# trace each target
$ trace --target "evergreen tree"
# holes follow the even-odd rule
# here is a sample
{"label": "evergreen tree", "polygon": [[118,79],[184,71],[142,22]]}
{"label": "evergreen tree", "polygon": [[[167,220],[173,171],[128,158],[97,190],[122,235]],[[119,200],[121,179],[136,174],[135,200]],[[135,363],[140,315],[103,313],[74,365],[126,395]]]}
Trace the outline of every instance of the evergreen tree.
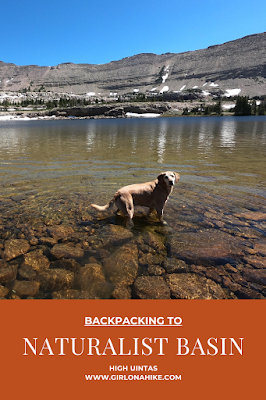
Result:
{"label": "evergreen tree", "polygon": [[266,105],[265,107],[265,102],[263,101],[262,100],[258,107],[258,115],[265,115]]}
{"label": "evergreen tree", "polygon": [[238,96],[236,102],[235,111],[234,115],[237,116],[247,116],[251,115],[251,107],[248,100],[248,97],[242,96]]}
{"label": "evergreen tree", "polygon": [[204,109],[204,115],[209,115],[210,114],[210,110],[209,106],[206,106]]}
{"label": "evergreen tree", "polygon": [[255,115],[257,114],[257,104],[255,98],[252,102],[252,107],[251,105],[252,110],[252,114]]}
{"label": "evergreen tree", "polygon": [[218,115],[222,115],[222,107],[221,102],[221,98],[220,95],[216,105],[215,106],[215,111],[217,114]]}

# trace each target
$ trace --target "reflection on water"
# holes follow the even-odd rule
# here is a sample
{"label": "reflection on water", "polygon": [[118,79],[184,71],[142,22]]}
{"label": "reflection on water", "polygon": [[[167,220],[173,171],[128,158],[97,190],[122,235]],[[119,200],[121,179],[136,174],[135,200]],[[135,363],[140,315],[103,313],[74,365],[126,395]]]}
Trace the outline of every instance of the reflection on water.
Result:
{"label": "reflection on water", "polygon": [[[199,117],[193,118],[130,119],[51,121],[7,121],[0,124],[0,297],[12,297],[16,291],[18,297],[58,298],[155,298],[159,292],[159,298],[196,298],[189,292],[194,285],[200,293],[200,298],[266,298],[263,274],[266,269],[266,192],[265,185],[266,117],[233,118]],[[141,209],[136,212],[134,230],[124,230],[122,217],[114,214],[97,214],[88,206],[92,202],[105,205],[120,186],[155,179],[162,170],[173,170],[181,174],[180,182],[168,201],[165,211],[168,228],[160,227],[154,215],[146,216]],[[26,240],[31,246],[27,253],[7,260],[4,273],[1,257],[5,260],[10,239]],[[182,288],[189,286],[184,294],[177,293],[178,279],[182,278]],[[30,261],[29,252],[33,252],[34,263]],[[49,268],[43,271],[44,259]],[[80,255],[75,257],[73,248]],[[62,282],[54,287],[54,282]]]}
{"label": "reflection on water", "polygon": [[158,150],[157,148],[158,156],[158,163],[161,164],[164,162],[164,156],[166,143],[167,131],[167,121],[164,119],[163,118],[160,122],[160,127],[158,139]]}
{"label": "reflection on water", "polygon": [[96,139],[96,127],[97,126],[93,125],[89,127],[88,126],[87,133],[87,148],[88,152],[93,151],[94,143]]}
{"label": "reflection on water", "polygon": [[[123,183],[124,178],[128,179],[128,167],[139,169],[138,174],[152,176],[162,169],[174,166],[182,173],[182,182],[190,181],[197,182],[197,178],[214,174],[219,176],[219,185],[223,179],[235,180],[237,173],[246,173],[259,175],[261,180],[265,178],[262,166],[265,155],[265,118],[261,117],[256,119],[252,118],[177,118],[141,121],[132,119],[126,120],[54,121],[1,122],[0,149],[0,172],[2,181],[45,179],[97,174],[104,168],[112,175],[112,170],[116,169],[115,177]],[[256,187],[256,182],[249,180],[248,184]]]}
{"label": "reflection on water", "polygon": [[235,138],[237,121],[233,120],[229,121],[224,122],[226,123],[222,123],[221,130],[221,146],[231,148],[231,149],[234,148],[235,144]]}
{"label": "reflection on water", "polygon": [[214,136],[213,132],[209,130],[207,124],[208,120],[203,120],[201,124],[200,125],[198,135],[198,149],[203,155],[204,153],[205,158],[208,158],[212,150],[213,140]]}

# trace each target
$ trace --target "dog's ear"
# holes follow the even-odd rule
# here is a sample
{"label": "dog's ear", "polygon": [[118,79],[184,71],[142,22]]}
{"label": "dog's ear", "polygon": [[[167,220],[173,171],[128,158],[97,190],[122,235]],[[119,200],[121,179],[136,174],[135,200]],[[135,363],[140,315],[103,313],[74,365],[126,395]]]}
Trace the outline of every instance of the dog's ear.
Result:
{"label": "dog's ear", "polygon": [[157,178],[159,183],[159,184],[164,185],[165,184],[164,175],[165,177],[165,172],[163,172],[159,174]]}
{"label": "dog's ear", "polygon": [[175,182],[178,182],[180,178],[180,175],[177,173],[173,171],[173,172],[175,176]]}

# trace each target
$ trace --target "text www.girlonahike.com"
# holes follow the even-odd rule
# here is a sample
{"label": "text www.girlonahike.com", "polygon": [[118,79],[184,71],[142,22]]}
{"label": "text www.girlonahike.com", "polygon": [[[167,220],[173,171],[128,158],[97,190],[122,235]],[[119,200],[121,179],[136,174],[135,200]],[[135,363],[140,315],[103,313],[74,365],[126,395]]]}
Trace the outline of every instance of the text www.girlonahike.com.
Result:
{"label": "text www.girlonahike.com", "polygon": [[156,365],[109,365],[109,371],[118,373],[104,374],[85,374],[85,379],[88,381],[136,381],[140,380],[145,381],[176,381],[181,380],[181,374],[163,374],[153,373],[158,371],[158,366]]}
{"label": "text www.girlonahike.com", "polygon": [[181,375],[150,375],[152,374],[146,375],[138,375],[134,374],[126,375],[121,374],[103,375],[89,375],[91,374],[87,375],[85,373],[85,379],[88,381],[142,381],[164,381],[162,380],[169,381],[174,381],[181,380]]}

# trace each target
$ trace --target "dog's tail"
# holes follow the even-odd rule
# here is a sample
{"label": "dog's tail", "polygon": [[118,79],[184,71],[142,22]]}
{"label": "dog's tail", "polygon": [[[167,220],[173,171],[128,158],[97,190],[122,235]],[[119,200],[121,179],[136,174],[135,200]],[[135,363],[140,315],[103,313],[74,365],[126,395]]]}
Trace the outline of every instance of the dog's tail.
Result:
{"label": "dog's tail", "polygon": [[104,205],[105,206],[100,206],[95,204],[91,204],[91,208],[92,207],[97,210],[100,211],[104,211],[112,207],[115,201],[115,197],[113,197],[108,204]]}

